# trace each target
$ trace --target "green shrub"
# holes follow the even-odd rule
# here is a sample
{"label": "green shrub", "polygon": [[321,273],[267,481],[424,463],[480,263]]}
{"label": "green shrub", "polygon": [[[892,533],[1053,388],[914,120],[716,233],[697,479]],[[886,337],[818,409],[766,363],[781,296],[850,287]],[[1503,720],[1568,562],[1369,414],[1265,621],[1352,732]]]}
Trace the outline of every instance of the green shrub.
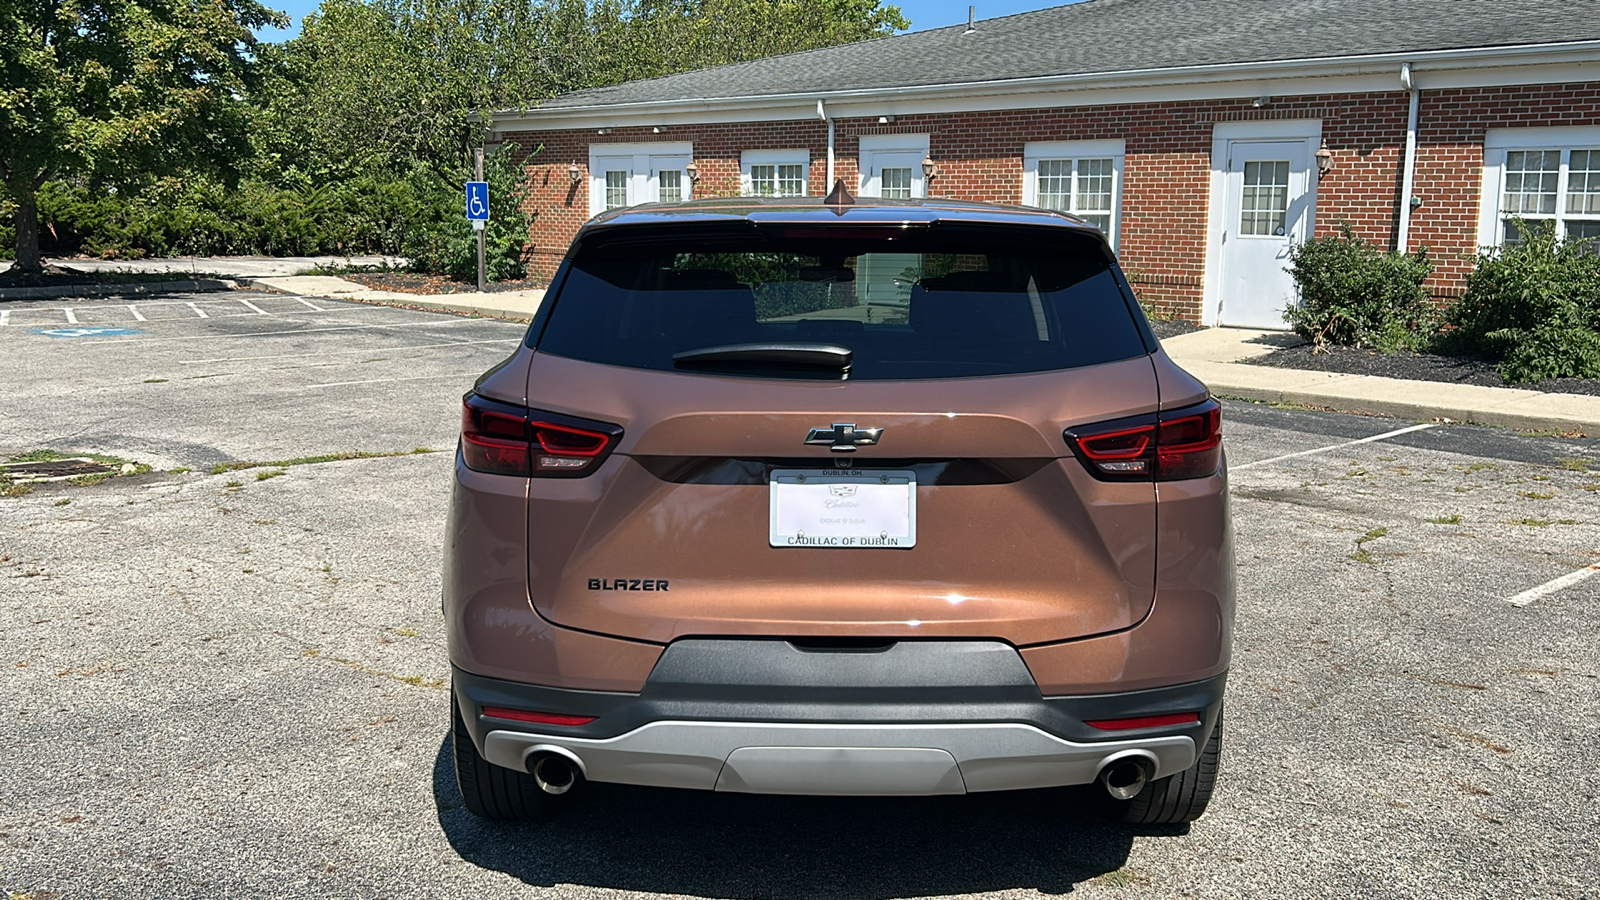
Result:
{"label": "green shrub", "polygon": [[1600,378],[1600,256],[1588,242],[1563,241],[1556,235],[1553,223],[1515,223],[1523,242],[1481,252],[1462,299],[1450,309],[1447,319],[1455,327],[1441,345],[1446,351],[1482,355],[1498,362],[1502,376],[1512,382],[1541,380],[1559,377]]}
{"label": "green shrub", "polygon": [[1350,225],[1344,225],[1339,236],[1316,238],[1291,249],[1291,271],[1300,293],[1300,304],[1285,311],[1285,318],[1298,335],[1320,346],[1329,343],[1389,351],[1425,348],[1433,333],[1437,317],[1427,291],[1421,284],[1433,270],[1423,249],[1411,254],[1380,250],[1354,235]]}
{"label": "green shrub", "polygon": [[[490,215],[485,232],[486,275],[489,281],[520,279],[527,275],[523,256],[532,216],[520,209],[527,190],[525,169],[510,153],[498,153],[486,159],[485,174],[490,194]],[[408,233],[399,252],[411,259],[414,269],[445,275],[460,281],[475,282],[477,272],[475,231],[465,218],[463,185],[458,181],[447,186],[435,197],[431,216],[420,220]]]}

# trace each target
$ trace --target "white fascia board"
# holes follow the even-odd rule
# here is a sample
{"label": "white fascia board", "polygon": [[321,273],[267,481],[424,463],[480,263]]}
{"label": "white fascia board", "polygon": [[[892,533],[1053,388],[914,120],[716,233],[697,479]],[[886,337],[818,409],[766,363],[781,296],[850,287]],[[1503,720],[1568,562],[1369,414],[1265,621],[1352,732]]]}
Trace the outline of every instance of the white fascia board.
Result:
{"label": "white fascia board", "polygon": [[830,119],[937,112],[1039,108],[1124,103],[1148,103],[1310,93],[1359,93],[1399,89],[1400,64],[1410,61],[1419,90],[1537,83],[1563,83],[1600,79],[1600,40],[1526,46],[1482,48],[1066,75],[979,82],[715,99],[689,99],[495,112],[494,129],[499,132],[815,119],[817,101],[825,101]]}

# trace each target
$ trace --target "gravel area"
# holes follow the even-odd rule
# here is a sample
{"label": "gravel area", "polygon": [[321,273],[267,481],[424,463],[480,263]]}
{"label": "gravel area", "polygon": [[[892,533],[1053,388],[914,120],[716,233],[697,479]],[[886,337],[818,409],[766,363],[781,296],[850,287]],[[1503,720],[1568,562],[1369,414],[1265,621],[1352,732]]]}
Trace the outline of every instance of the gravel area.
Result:
{"label": "gravel area", "polygon": [[1274,351],[1273,353],[1247,361],[1253,364],[1284,368],[1379,376],[1394,378],[1498,387],[1508,387],[1554,393],[1568,393],[1600,396],[1600,379],[1563,378],[1531,383],[1508,383],[1501,377],[1492,364],[1483,360],[1410,352],[1383,353],[1370,350],[1329,345],[1324,353],[1314,353],[1310,344]]}

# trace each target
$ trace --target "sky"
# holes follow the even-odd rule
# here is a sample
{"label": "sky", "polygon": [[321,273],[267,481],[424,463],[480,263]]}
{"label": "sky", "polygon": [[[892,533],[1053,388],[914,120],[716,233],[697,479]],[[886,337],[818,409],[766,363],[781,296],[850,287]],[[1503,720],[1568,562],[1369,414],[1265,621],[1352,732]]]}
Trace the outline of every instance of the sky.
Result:
{"label": "sky", "polygon": [[[976,5],[977,19],[994,18],[1063,4],[1070,0],[978,0],[974,3],[969,0],[897,0],[885,0],[899,6],[916,31],[964,23],[967,17],[968,5]],[[288,30],[264,29],[257,37],[267,41],[283,41],[298,35],[303,17],[316,9],[320,0],[265,0],[268,6],[285,12],[293,18],[291,26]]]}

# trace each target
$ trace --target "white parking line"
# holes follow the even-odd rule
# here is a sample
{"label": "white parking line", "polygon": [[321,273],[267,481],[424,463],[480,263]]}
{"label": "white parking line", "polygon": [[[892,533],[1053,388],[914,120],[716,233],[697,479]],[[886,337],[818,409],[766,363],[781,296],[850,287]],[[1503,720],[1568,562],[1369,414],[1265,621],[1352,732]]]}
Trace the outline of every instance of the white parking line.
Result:
{"label": "white parking line", "polygon": [[0,327],[4,327],[8,325],[8,321],[10,313],[10,310],[0,310]]}
{"label": "white parking line", "polygon": [[1594,564],[1557,578],[1507,599],[1510,604],[1519,607],[1524,607],[1537,600],[1568,588],[1600,573],[1600,564]]}
{"label": "white parking line", "polygon": [[303,298],[296,295],[294,298],[311,309],[318,312],[322,312],[327,311],[323,308],[315,305]]}
{"label": "white parking line", "polygon": [[69,307],[63,307],[62,310],[66,318],[67,324],[75,325],[79,323],[73,309]]}
{"label": "white parking line", "polygon": [[[363,347],[333,350],[317,350],[317,356],[342,353],[368,353],[387,352],[489,344],[513,344],[520,343],[521,339],[517,338],[470,341],[453,341],[422,345],[405,345],[394,347]],[[180,360],[180,364],[207,364],[221,362],[245,361],[305,357],[305,352],[301,353],[227,357],[189,360]]]}
{"label": "white parking line", "polygon": [[271,314],[250,302],[249,300],[242,297],[233,298],[250,309],[261,315],[271,315]]}
{"label": "white parking line", "polygon": [[135,320],[140,322],[147,321],[146,317],[142,314],[135,304],[127,304],[127,308],[133,316]]}
{"label": "white parking line", "polygon": [[220,341],[293,334],[314,334],[353,330],[435,326],[440,327],[462,324],[481,324],[497,320],[478,318],[461,318],[451,317],[428,321],[387,323],[340,326],[297,328],[229,335],[194,335],[163,337],[108,338],[102,339],[86,338],[62,343],[62,348],[116,345],[144,345],[159,342],[190,341]]}
{"label": "white parking line", "polygon": [[1435,424],[1430,423],[1411,426],[1367,437],[1318,448],[1282,455],[1229,467],[1229,471],[1236,471],[1294,458],[1327,452],[1346,447],[1374,442],[1435,427]]}
{"label": "white parking line", "polygon": [[366,380],[311,384],[305,387],[312,388],[318,388],[411,381],[422,380],[452,379],[474,377],[481,375],[482,371],[472,371],[474,372],[395,378],[385,378]]}
{"label": "white parking line", "polygon": [[196,314],[198,318],[209,318],[208,314],[204,311],[194,302],[188,302],[187,304]]}

